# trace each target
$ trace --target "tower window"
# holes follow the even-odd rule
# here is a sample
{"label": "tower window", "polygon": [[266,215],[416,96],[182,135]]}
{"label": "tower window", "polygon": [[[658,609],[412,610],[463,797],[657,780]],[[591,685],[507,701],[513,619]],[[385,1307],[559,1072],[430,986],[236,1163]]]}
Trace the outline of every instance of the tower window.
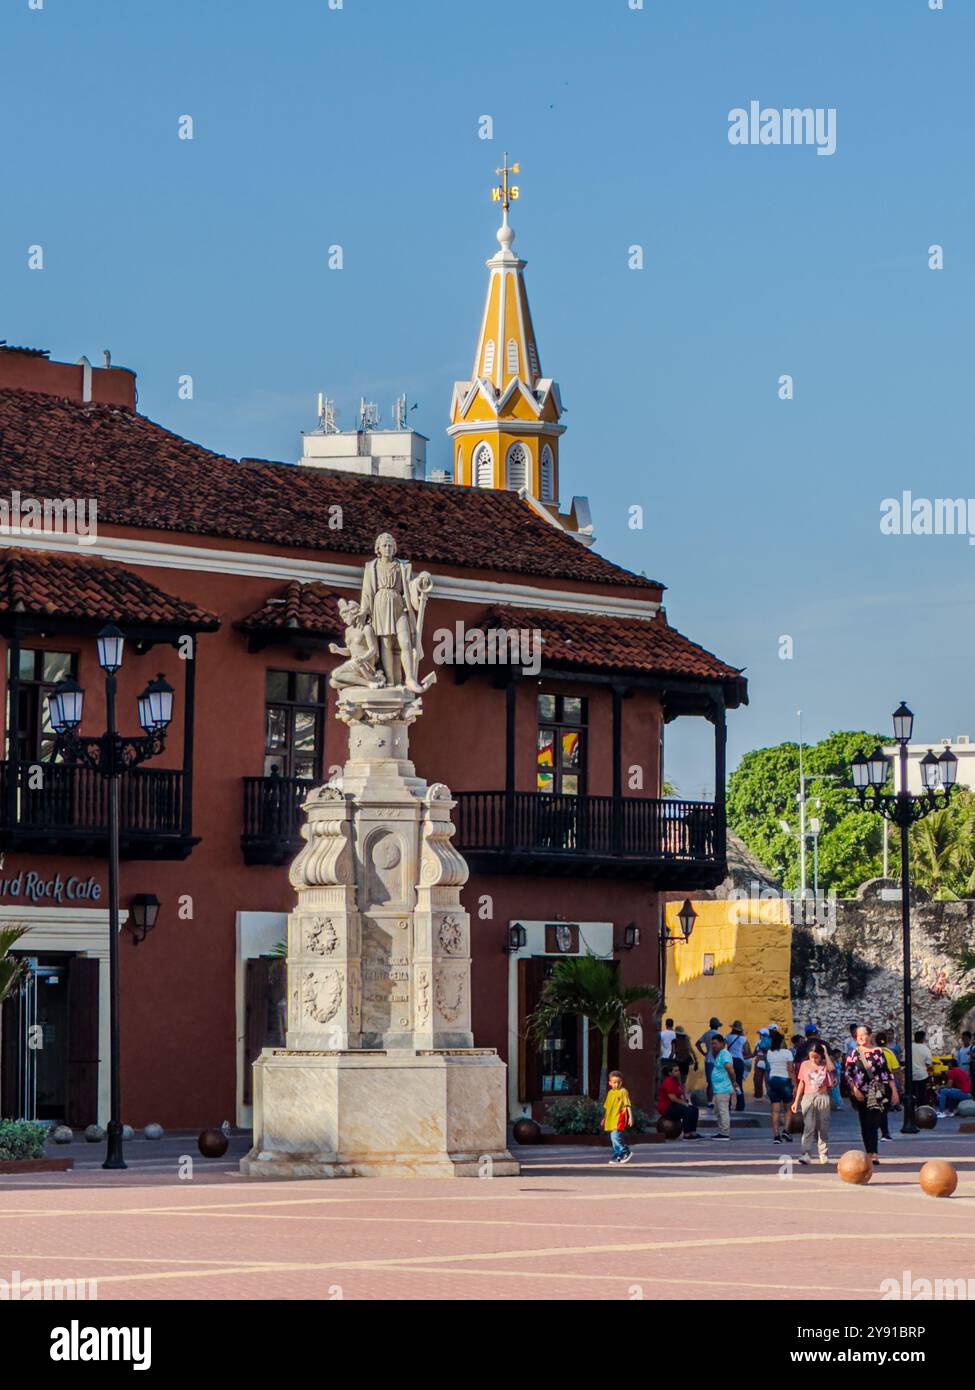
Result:
{"label": "tower window", "polygon": [[487,340],[484,351],[483,368],[483,374],[489,378],[493,373],[495,354],[495,340],[492,338]]}
{"label": "tower window", "polygon": [[507,370],[509,375],[517,375],[518,371],[518,346],[515,339],[509,339],[507,345]]}
{"label": "tower window", "polygon": [[528,351],[530,367],[533,375],[537,377],[539,374],[539,367],[537,353],[534,339],[530,338],[528,344]]}
{"label": "tower window", "polygon": [[542,501],[551,503],[555,500],[554,485],[554,463],[553,454],[550,446],[546,444],[542,448],[540,460],[540,497]]}
{"label": "tower window", "polygon": [[528,486],[529,462],[528,452],[522,443],[514,443],[508,450],[506,460],[506,487],[513,490]]}
{"label": "tower window", "polygon": [[476,448],[473,457],[473,466],[472,470],[474,483],[477,487],[488,488],[493,487],[493,456],[490,447],[487,443],[481,443]]}

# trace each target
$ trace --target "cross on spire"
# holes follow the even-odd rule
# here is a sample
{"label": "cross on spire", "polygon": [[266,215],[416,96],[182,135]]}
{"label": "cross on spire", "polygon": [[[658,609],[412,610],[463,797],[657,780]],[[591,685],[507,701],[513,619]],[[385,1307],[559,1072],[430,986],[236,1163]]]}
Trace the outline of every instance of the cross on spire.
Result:
{"label": "cross on spire", "polygon": [[501,203],[506,220],[508,209],[511,201],[517,200],[519,196],[519,189],[517,185],[509,184],[509,175],[517,175],[520,171],[520,165],[516,162],[509,167],[507,161],[507,151],[503,155],[503,163],[501,167],[496,169],[496,174],[501,180],[500,184],[492,188],[492,201]]}

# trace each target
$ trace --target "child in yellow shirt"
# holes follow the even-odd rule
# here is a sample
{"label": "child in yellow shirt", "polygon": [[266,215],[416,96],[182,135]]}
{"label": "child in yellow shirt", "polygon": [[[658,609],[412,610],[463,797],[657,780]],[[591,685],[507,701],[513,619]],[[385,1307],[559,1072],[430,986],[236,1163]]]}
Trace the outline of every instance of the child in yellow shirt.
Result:
{"label": "child in yellow shirt", "polygon": [[619,1166],[630,1161],[632,1154],[623,1137],[625,1130],[632,1127],[632,1112],[629,1094],[623,1086],[622,1074],[618,1071],[614,1071],[609,1074],[608,1081],[609,1088],[604,1101],[604,1131],[609,1134],[613,1151],[613,1155],[609,1161],[611,1165]]}

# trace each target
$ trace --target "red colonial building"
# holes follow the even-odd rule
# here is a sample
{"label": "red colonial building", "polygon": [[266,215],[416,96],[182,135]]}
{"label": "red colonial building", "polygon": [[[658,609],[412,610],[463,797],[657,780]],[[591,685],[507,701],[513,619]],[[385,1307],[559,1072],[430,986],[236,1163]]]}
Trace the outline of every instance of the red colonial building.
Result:
{"label": "red colonial building", "polygon": [[[346,758],[347,729],[335,719],[329,644],[343,640],[336,600],[355,596],[377,533],[391,531],[402,555],[435,577],[427,618],[427,668],[438,672],[411,733],[411,755],[421,776],[448,784],[457,800],[455,842],[472,869],[463,897],[472,919],[473,1036],[508,1061],[511,1113],[581,1091],[599,1062],[581,1019],[564,1019],[542,1048],[526,1042],[524,1024],[555,958],[588,950],[618,962],[625,983],[655,983],[663,895],[710,888],[725,876],[725,715],[747,698],[742,675],[668,626],[660,585],[605,560],[518,491],[355,474],[219,456],[138,414],[134,375],[120,368],[61,365],[36,352],[4,348],[0,353],[0,641],[4,645],[5,743],[0,775],[0,923],[28,928],[18,946],[33,968],[3,1011],[1,1113],[63,1119],[76,1126],[108,1118],[107,815],[104,783],[93,773],[56,761],[46,698],[55,681],[72,674],[86,692],[83,733],[100,734],[106,717],[94,636],[110,620],[126,634],[118,703],[120,731],[137,732],[136,695],[160,672],[175,689],[175,714],[162,755],[121,777],[121,1089],[124,1120],[178,1127],[250,1121],[250,1060],[283,1029],[280,947],[293,898],[286,869],[299,844],[300,805],[309,787],[334,775]],[[682,716],[713,725],[716,797],[714,804],[660,798],[665,725]],[[434,633],[462,628],[526,630],[542,638],[536,670],[508,664],[430,664]],[[640,1103],[650,1103],[654,1028],[648,1012],[624,1064]],[[137,928],[140,900],[160,903],[152,931]],[[98,528],[70,527],[69,501]]]}

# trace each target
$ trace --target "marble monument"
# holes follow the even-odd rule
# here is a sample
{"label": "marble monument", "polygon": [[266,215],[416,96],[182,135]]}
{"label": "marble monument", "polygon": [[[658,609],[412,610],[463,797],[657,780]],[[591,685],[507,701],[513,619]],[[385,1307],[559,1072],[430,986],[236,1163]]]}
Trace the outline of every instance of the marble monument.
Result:
{"label": "marble monument", "polygon": [[383,533],[364,572],[360,602],[340,602],[345,641],[331,650],[347,659],[331,673],[339,719],[348,726],[349,755],[340,780],[313,790],[304,804],[303,846],[289,870],[298,903],[288,919],[286,1047],[265,1049],[254,1065],[254,1146],[240,1164],[248,1177],[417,1176],[515,1176],[520,1169],[506,1148],[506,1068],[494,1049],[474,1048],[471,1027],[470,920],[459,898],[469,870],[452,843],[451,793],[443,783],[426,784],[409,760],[408,728],[422,713],[422,695],[436,676],[419,677],[425,609],[434,581],[397,557],[394,538]]}

